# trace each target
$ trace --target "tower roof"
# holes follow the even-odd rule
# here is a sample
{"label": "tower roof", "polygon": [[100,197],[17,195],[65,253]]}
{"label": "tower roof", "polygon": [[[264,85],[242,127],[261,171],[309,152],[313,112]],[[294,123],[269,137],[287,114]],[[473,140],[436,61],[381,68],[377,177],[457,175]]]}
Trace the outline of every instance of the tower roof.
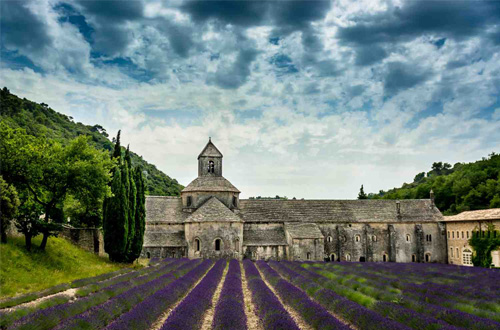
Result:
{"label": "tower roof", "polygon": [[216,146],[211,142],[211,138],[210,137],[208,142],[200,154],[199,153],[198,159],[201,157],[223,157],[222,153],[218,150]]}
{"label": "tower roof", "polygon": [[203,177],[199,177],[194,180],[186,187],[181,192],[193,192],[197,191],[202,192],[233,192],[240,193],[240,191],[226,179],[222,176],[218,177],[212,176],[207,176]]}

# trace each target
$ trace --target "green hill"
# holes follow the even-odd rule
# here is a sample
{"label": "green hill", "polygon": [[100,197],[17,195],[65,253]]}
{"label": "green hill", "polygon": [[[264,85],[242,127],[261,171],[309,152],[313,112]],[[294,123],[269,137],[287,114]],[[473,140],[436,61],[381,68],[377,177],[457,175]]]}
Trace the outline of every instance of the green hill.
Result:
{"label": "green hill", "polygon": [[446,215],[456,214],[463,211],[483,209],[500,207],[500,155],[493,153],[491,155],[478,161],[470,163],[457,163],[453,166],[447,163],[437,162],[433,163],[431,171],[426,173],[422,172],[416,175],[413,183],[404,183],[402,187],[393,189],[386,191],[381,191],[377,194],[368,194],[368,198],[377,199],[416,199],[429,198],[429,193],[432,188],[435,195],[435,202],[437,207]]}
{"label": "green hill", "polygon": [[6,297],[45,289],[63,283],[68,283],[76,279],[94,276],[114,271],[131,265],[112,263],[106,257],[101,257],[77,247],[63,238],[52,238],[45,251],[38,250],[38,246],[41,240],[41,236],[34,238],[33,252],[28,252],[24,245],[24,237],[9,237],[8,244],[0,244],[1,261],[0,266],[0,297]]}
{"label": "green hill", "polygon": [[[109,140],[108,135],[104,128],[99,125],[90,126],[77,122],[76,124],[70,117],[55,111],[46,104],[33,102],[24,98],[22,99],[11,93],[4,87],[0,92],[0,102],[1,106],[0,119],[8,124],[13,128],[22,128],[26,130],[28,134],[36,136],[44,136],[59,142],[64,145],[79,135],[86,135],[91,137],[96,148],[108,150],[111,153],[113,149],[113,143]],[[181,191],[184,187],[175,180],[165,174],[136,154],[131,151],[132,162],[134,166],[140,165],[145,171],[146,194],[150,195],[173,196],[179,195]]]}

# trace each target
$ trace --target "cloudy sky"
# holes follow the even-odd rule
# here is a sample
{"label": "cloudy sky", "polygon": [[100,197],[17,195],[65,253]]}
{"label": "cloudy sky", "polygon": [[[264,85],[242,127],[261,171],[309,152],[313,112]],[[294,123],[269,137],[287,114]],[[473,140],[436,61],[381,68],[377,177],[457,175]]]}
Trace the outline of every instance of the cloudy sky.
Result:
{"label": "cloudy sky", "polygon": [[356,198],[361,183],[369,193],[411,182],[416,173],[429,170],[433,161],[466,162],[477,160],[500,148],[500,1],[334,1],[249,2],[135,1],[45,1],[4,1],[0,3],[1,53],[0,84],[19,96],[49,104],[52,108],[86,124],[102,124],[112,136],[121,128],[123,143],[186,186],[197,174],[196,158],[210,136],[224,155],[224,175],[242,191],[242,197],[283,195],[300,198]]}

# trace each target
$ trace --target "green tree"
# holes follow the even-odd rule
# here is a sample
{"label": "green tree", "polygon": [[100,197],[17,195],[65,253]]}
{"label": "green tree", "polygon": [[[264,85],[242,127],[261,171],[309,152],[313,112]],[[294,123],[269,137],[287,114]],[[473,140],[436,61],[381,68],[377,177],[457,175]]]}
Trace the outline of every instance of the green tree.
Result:
{"label": "green tree", "polygon": [[420,172],[422,173],[417,174],[415,177],[413,182],[416,183],[418,183],[422,181],[425,177],[425,172]]}
{"label": "green tree", "polygon": [[43,212],[41,205],[33,201],[32,197],[29,197],[30,193],[26,191],[26,196],[24,196],[23,201],[19,208],[18,216],[15,223],[17,230],[25,236],[25,243],[27,251],[31,251],[32,242],[32,238],[39,234],[39,230],[41,221],[40,218]]}
{"label": "green tree", "polygon": [[1,237],[1,243],[7,243],[7,230],[10,225],[12,219],[16,216],[18,208],[20,203],[17,191],[13,185],[9,185],[3,178],[0,174],[0,215]]}
{"label": "green tree", "polygon": [[495,250],[500,247],[500,236],[496,230],[494,224],[489,224],[486,233],[479,230],[473,231],[472,236],[469,240],[469,245],[473,248],[474,252],[472,257],[472,261],[475,267],[484,267],[488,268],[491,266],[492,260],[491,252]]}
{"label": "green tree", "polygon": [[134,171],[134,178],[135,184],[137,188],[136,197],[135,215],[134,217],[135,229],[133,241],[131,245],[131,250],[129,258],[131,262],[139,257],[142,250],[143,243],[143,239],[145,228],[145,218],[146,214],[145,201],[145,186],[141,168],[136,167]]}
{"label": "green tree", "polygon": [[368,199],[368,197],[364,191],[364,188],[362,184],[358,195],[358,199]]}
{"label": "green tree", "polygon": [[120,166],[114,169],[114,173],[112,181],[111,190],[112,196],[106,199],[103,221],[104,243],[105,251],[108,253],[111,260],[121,262],[125,261],[128,235],[128,210],[125,202],[128,198],[124,184],[123,185],[122,172],[123,166]]}

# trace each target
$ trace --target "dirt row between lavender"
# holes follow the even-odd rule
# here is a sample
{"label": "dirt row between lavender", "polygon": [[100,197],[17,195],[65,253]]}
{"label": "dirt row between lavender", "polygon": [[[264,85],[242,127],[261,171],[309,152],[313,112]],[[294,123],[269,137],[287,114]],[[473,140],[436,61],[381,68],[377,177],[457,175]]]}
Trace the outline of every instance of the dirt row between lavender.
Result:
{"label": "dirt row between lavender", "polygon": [[262,279],[267,286],[273,293],[277,298],[283,306],[284,308],[290,315],[300,329],[305,330],[313,330],[313,328],[307,324],[299,314],[292,307],[285,303],[277,293],[275,290],[265,278],[264,275],[259,268],[257,264],[255,264],[256,267]]}
{"label": "dirt row between lavender", "polygon": [[203,322],[201,329],[210,329],[212,326],[212,324],[215,312],[215,309],[219,299],[226,276],[228,271],[229,265],[229,263],[227,263],[220,281],[213,296],[211,304],[207,310],[204,315]]}
{"label": "dirt row between lavender", "polygon": [[247,319],[247,328],[250,330],[263,330],[263,326],[261,321],[256,314],[255,310],[254,305],[251,298],[251,293],[248,287],[248,283],[247,283],[245,270],[241,261],[240,262],[241,276],[245,310],[246,315]]}
{"label": "dirt row between lavender", "polygon": [[215,266],[215,262],[210,267],[196,283],[189,289],[187,293],[183,296],[170,308],[165,311],[151,327],[150,329],[153,330],[159,330],[168,318],[172,311],[178,306],[205,277],[210,270]]}

